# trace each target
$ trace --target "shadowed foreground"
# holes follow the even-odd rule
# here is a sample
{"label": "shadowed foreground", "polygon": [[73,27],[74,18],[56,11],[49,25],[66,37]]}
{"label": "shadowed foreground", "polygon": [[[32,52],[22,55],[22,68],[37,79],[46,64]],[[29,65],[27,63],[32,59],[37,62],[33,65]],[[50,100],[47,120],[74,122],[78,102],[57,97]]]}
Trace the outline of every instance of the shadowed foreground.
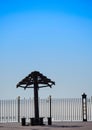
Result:
{"label": "shadowed foreground", "polygon": [[46,125],[42,126],[21,126],[21,124],[17,123],[0,123],[0,130],[92,130],[92,122],[58,122],[54,123],[50,126]]}

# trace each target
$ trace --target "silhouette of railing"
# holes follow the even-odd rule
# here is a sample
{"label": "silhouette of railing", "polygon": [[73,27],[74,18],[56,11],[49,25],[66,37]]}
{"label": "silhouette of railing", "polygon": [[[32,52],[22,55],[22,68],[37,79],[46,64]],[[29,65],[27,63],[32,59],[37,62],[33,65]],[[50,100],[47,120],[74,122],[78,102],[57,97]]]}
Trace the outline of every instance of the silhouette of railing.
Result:
{"label": "silhouette of railing", "polygon": [[[30,118],[34,117],[34,99],[21,99],[18,97],[17,99],[13,100],[0,100],[0,122],[21,122],[21,118],[25,117],[28,122],[29,122]],[[51,111],[52,121],[83,121],[82,108],[82,99],[80,98],[66,98],[64,99],[52,99],[51,104]],[[40,117],[44,117],[44,120],[47,121],[47,117],[51,116],[50,115],[50,103],[49,98],[47,99],[39,99],[39,113]],[[87,99],[87,121],[92,121],[92,99],[88,98]]]}

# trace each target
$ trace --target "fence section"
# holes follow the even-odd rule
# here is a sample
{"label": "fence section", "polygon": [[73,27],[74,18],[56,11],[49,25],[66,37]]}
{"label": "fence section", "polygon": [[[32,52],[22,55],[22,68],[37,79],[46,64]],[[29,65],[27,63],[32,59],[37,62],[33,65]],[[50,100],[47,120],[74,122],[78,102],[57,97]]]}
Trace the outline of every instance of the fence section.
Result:
{"label": "fence section", "polygon": [[66,121],[82,121],[82,103],[81,99],[53,99],[52,102],[52,116],[53,120]]}
{"label": "fence section", "polygon": [[14,122],[18,121],[18,106],[17,99],[15,100],[0,100],[0,122]]}
{"label": "fence section", "polygon": [[92,97],[91,99],[87,99],[87,119],[88,121],[92,121]]}
{"label": "fence section", "polygon": [[[34,117],[34,99],[21,99],[19,98],[15,100],[0,100],[0,122],[20,122],[21,120],[21,118],[26,117],[26,118],[29,123],[30,118]],[[52,99],[51,106],[51,112],[52,120],[55,121],[83,121],[82,112],[82,99],[80,98],[74,98],[68,99],[69,98],[65,99]],[[49,99],[39,99],[39,115],[40,117],[44,117],[44,120],[47,120],[47,117],[50,117],[50,103]],[[87,119],[88,121],[92,121],[92,99],[87,99]]]}

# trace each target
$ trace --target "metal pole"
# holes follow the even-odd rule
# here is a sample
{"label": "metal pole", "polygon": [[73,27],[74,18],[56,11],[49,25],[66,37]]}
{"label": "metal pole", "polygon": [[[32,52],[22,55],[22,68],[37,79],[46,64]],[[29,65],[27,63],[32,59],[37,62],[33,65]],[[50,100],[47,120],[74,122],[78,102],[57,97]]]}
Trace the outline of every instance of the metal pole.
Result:
{"label": "metal pole", "polygon": [[52,124],[51,113],[51,96],[49,96],[50,104],[50,117],[48,117],[48,125],[51,125]]}
{"label": "metal pole", "polygon": [[87,121],[87,95],[84,93],[83,92],[82,99],[82,109],[83,117],[83,121]]}
{"label": "metal pole", "polygon": [[39,118],[39,112],[38,99],[38,89],[37,76],[35,74],[34,79],[34,104],[35,112],[34,110],[35,114],[35,119],[38,120]]}
{"label": "metal pole", "polygon": [[20,96],[18,96],[18,123],[20,123]]}
{"label": "metal pole", "polygon": [[51,94],[50,96],[50,119],[51,117]]}

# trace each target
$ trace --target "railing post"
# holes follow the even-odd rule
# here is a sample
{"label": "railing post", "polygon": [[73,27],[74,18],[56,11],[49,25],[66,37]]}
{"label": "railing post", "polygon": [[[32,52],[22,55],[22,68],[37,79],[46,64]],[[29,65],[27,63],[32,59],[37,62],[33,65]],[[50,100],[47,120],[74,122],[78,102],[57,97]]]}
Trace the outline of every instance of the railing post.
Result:
{"label": "railing post", "polygon": [[83,92],[82,99],[82,111],[83,117],[83,121],[87,121],[87,95],[84,93]]}
{"label": "railing post", "polygon": [[51,117],[51,94],[49,98],[50,98],[50,119]]}
{"label": "railing post", "polygon": [[18,123],[20,123],[20,96],[18,96]]}
{"label": "railing post", "polygon": [[51,94],[49,97],[50,106],[49,110],[50,108],[50,117],[48,117],[48,125],[52,125],[52,121],[51,112]]}

